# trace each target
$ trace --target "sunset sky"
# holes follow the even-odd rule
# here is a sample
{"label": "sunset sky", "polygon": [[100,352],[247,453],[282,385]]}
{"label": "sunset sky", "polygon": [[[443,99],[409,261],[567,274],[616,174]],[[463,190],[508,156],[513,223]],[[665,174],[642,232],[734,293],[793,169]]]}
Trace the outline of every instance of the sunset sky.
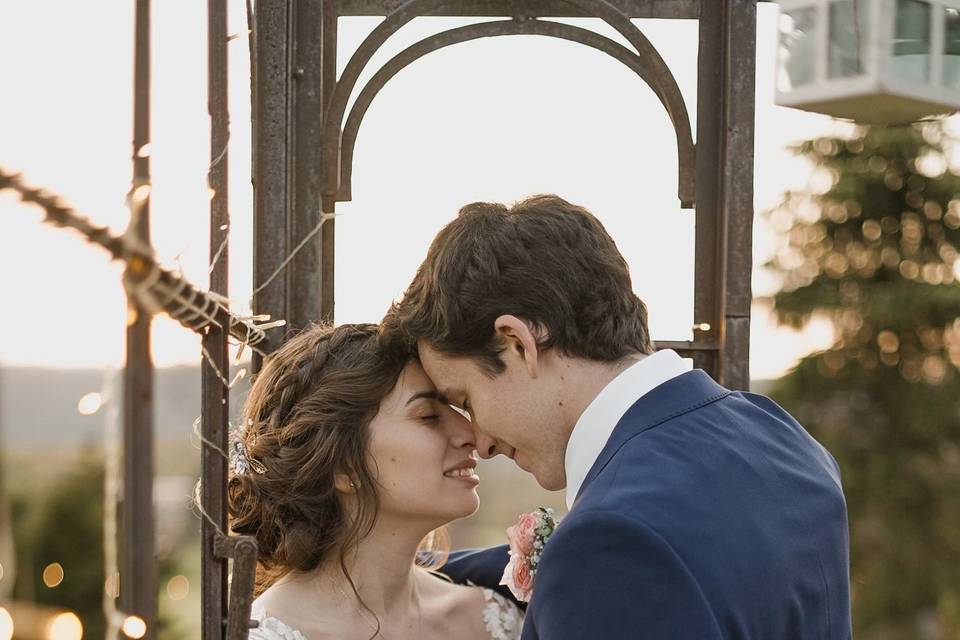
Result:
{"label": "sunset sky", "polygon": [[[676,196],[676,148],[670,120],[648,86],[612,58],[574,43],[526,36],[468,42],[422,58],[391,81],[373,104],[362,126],[355,156],[353,202],[338,206],[336,322],[376,321],[407,285],[434,234],[466,203],[477,200],[512,201],[533,193],[554,192],[593,211],[605,224],[630,263],[637,292],[649,304],[653,339],[688,339],[692,324],[693,212],[680,210]],[[31,184],[52,189],[96,221],[122,231],[129,215],[123,205],[131,174],[133,2],[109,3],[110,11],[67,0],[8,3],[0,10],[0,56],[4,61],[4,98],[0,103],[0,166],[22,172]],[[0,360],[1,364],[70,367],[118,366],[122,363],[125,314],[119,266],[69,232],[40,225],[37,212],[0,193]],[[206,111],[206,3],[156,2],[154,6],[152,179],[152,227],[157,256],[168,266],[180,266],[192,282],[207,286],[208,241],[206,170],[209,159],[209,118]],[[790,142],[839,129],[829,119],[773,105],[777,6],[759,6],[756,145],[755,294],[769,297],[777,282],[759,268],[777,248],[777,239],[758,213],[775,205],[784,189],[805,187],[811,169],[784,150]],[[251,291],[252,254],[248,53],[242,0],[231,0],[231,32],[242,35],[231,42],[231,294],[236,311],[245,312]],[[755,308],[751,367],[754,378],[778,376],[803,353],[830,343],[829,325],[820,321],[799,335],[775,327],[764,304]],[[696,123],[696,22],[637,20],[673,70]],[[155,322],[154,357],[159,366],[198,361],[198,338],[164,317]],[[467,20],[419,19],[392,38],[363,75],[360,86],[387,58],[418,39]],[[341,20],[340,68],[379,18]],[[614,31],[588,19],[577,22],[622,41]]]}

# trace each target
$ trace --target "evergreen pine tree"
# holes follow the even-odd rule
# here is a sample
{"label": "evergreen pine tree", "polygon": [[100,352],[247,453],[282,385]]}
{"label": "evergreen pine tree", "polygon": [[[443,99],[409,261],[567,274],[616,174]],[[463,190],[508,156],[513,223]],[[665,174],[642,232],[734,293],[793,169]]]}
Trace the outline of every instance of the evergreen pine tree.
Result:
{"label": "evergreen pine tree", "polygon": [[806,357],[770,392],[834,454],[840,464],[850,516],[852,600],[855,635],[866,638],[960,638],[960,260],[960,177],[947,169],[953,148],[941,122],[913,126],[859,129],[849,138],[825,137],[801,143],[795,150],[817,167],[824,189],[789,193],[769,215],[774,226],[785,232],[784,243],[768,266],[783,276],[782,290],[774,297],[774,310],[780,322],[800,327],[813,315],[829,317],[835,329],[835,342],[829,349]]}

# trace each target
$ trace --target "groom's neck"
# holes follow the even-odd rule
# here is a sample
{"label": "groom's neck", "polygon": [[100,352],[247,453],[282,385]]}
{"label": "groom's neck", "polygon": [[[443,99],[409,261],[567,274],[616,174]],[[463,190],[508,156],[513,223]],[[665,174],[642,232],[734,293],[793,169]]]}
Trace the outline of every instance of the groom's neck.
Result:
{"label": "groom's neck", "polygon": [[647,355],[636,353],[632,353],[616,361],[604,362],[579,358],[565,358],[564,367],[565,372],[561,377],[561,396],[566,399],[564,406],[568,409],[566,419],[570,433],[585,410],[602,391],[611,382],[629,367],[643,359]]}

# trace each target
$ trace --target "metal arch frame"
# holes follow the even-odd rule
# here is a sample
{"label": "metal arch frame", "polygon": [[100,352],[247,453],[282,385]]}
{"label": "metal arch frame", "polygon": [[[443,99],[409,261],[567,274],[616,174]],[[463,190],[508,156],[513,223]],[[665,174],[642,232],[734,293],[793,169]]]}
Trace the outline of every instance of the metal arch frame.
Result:
{"label": "metal arch frame", "polygon": [[[693,207],[695,195],[695,155],[686,107],[676,79],[656,49],[626,15],[605,0],[564,0],[592,17],[599,18],[619,32],[636,50],[636,58],[644,73],[639,71],[625,59],[629,51],[617,43],[585,29],[532,19],[521,6],[515,10],[516,20],[473,25],[445,31],[425,39],[402,52],[382,68],[396,70],[381,79],[383,85],[404,66],[396,62],[413,55],[407,64],[430,52],[453,44],[483,37],[526,34],[551,36],[570,40],[604,51],[636,71],[653,90],[670,115],[677,133],[679,169],[678,197],[685,208]],[[391,36],[416,17],[444,4],[443,0],[410,0],[389,15],[368,34],[351,58],[337,82],[329,104],[325,110],[320,162],[324,177],[324,211],[332,212],[331,196],[341,200],[340,185],[344,158],[341,141],[343,117],[350,97],[364,68],[372,57]],[[545,25],[558,25],[555,30]]]}
{"label": "metal arch frame", "polygon": [[[342,133],[340,129],[349,97],[359,75],[361,59],[355,53],[350,73],[336,81],[337,18],[354,15],[385,15],[376,38],[402,19],[408,22],[418,15],[473,17],[507,16],[536,26],[558,24],[532,20],[537,16],[568,17],[601,17],[629,40],[638,53],[622,50],[642,63],[647,55],[646,39],[630,22],[630,18],[698,19],[696,171],[691,182],[696,220],[693,340],[658,344],[658,348],[673,347],[730,389],[749,389],[749,340],[752,252],[754,108],[757,0],[375,0],[260,0],[256,1],[254,61],[254,288],[259,289],[304,237],[318,229],[322,208],[332,213],[340,187],[325,189],[324,177],[340,180],[339,155],[342,141],[352,162],[353,139],[362,119],[363,106],[394,73],[389,64],[402,68],[403,57],[395,57],[362,91]],[[253,312],[286,319],[293,331],[319,319],[333,319],[335,224],[325,223],[314,241],[306,244],[283,273],[255,295]],[[212,624],[204,630],[204,640],[221,640],[228,631]],[[238,595],[229,612],[243,618],[250,601]],[[431,48],[450,36],[437,35],[413,46]],[[651,85],[666,105],[663,83]],[[334,105],[334,91],[345,92],[342,106]],[[362,47],[379,49],[368,36]],[[324,133],[325,115],[334,133]]]}
{"label": "metal arch frame", "polygon": [[[675,348],[730,388],[748,389],[751,253],[754,88],[757,0],[459,0],[258,0],[256,20],[254,148],[255,287],[264,282],[293,248],[318,225],[322,209],[331,212],[338,195],[323,179],[340,178],[339,147],[343,142],[345,161],[352,158],[353,130],[363,111],[355,104],[341,137],[340,126],[347,107],[335,105],[334,92],[340,90],[338,101],[347,101],[362,67],[359,49],[338,82],[336,70],[337,19],[342,16],[383,15],[385,19],[360,47],[375,50],[374,43],[419,15],[469,17],[505,16],[537,26],[553,24],[534,17],[599,17],[619,31],[642,55],[646,38],[630,23],[631,18],[697,19],[699,27],[698,84],[694,195],[696,224],[693,339],[681,342],[660,342],[657,346]],[[317,240],[306,245],[283,274],[257,294],[253,310],[285,319],[293,330],[317,319],[333,319],[335,221],[324,224]],[[368,100],[377,84],[370,81],[358,100]],[[428,47],[440,42],[429,38],[413,47]],[[324,123],[334,132],[325,136]]]}
{"label": "metal arch frame", "polygon": [[[531,19],[522,21],[512,20],[479,23],[451,29],[421,40],[393,57],[368,81],[354,103],[341,132],[336,131],[343,115],[342,111],[328,111],[323,130],[326,141],[339,139],[339,145],[330,142],[322,147],[327,153],[334,154],[339,149],[339,163],[328,157],[320,162],[324,172],[323,188],[324,210],[332,209],[334,201],[349,201],[351,197],[353,159],[356,140],[362,120],[372,102],[388,82],[407,66],[430,53],[453,45],[487,37],[519,35],[534,35],[551,37],[576,42],[606,53],[629,68],[652,87],[652,73],[647,61],[615,41],[590,30],[557,22]],[[677,140],[679,171],[678,195],[684,208],[692,208],[695,189],[695,151],[687,108],[681,97],[678,105],[672,92],[658,95],[674,126]],[[341,88],[338,84],[334,99],[335,103]],[[339,183],[335,173],[339,164]]]}

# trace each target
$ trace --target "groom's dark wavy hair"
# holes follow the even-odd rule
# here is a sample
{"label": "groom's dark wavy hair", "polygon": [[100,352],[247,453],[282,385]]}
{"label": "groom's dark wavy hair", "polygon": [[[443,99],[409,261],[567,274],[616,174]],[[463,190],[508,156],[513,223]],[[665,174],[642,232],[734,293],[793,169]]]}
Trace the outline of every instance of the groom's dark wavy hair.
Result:
{"label": "groom's dark wavy hair", "polygon": [[500,203],[475,202],[462,207],[457,217],[439,232],[401,301],[393,305],[381,324],[381,339],[392,351],[415,355],[419,339],[446,355],[474,357],[486,373],[492,377],[506,368],[500,357],[502,348],[494,336],[494,321],[503,314],[514,315],[546,331],[540,348],[556,348],[566,355],[598,361],[615,361],[631,353],[653,353],[645,305],[633,291],[627,263],[600,222],[590,212],[555,195],[537,195],[508,207]]}

